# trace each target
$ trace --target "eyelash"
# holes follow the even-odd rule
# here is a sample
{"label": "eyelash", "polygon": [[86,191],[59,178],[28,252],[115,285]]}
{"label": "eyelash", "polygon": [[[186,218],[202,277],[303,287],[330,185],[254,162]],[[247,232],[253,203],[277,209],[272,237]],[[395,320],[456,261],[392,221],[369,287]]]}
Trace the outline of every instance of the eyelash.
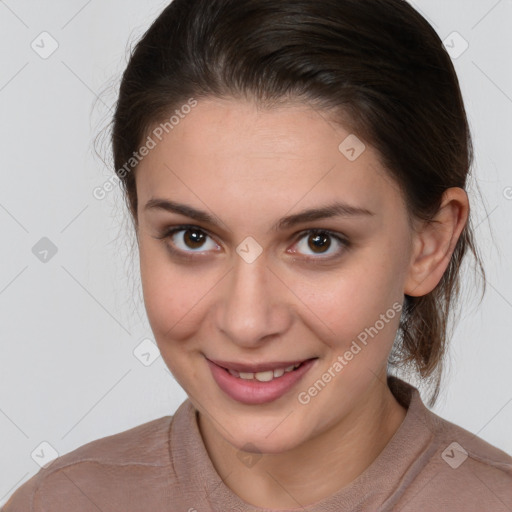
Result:
{"label": "eyelash", "polygon": [[[298,233],[294,244],[299,241],[307,235],[325,234],[333,238],[340,243],[343,249],[333,256],[325,257],[320,256],[316,257],[306,256],[305,259],[311,261],[319,262],[332,260],[340,257],[342,251],[348,250],[351,246],[350,242],[348,240],[336,233],[326,229],[312,228]],[[155,238],[164,241],[180,231],[194,230],[204,234],[213,239],[213,237],[206,231],[198,226],[192,225],[180,225],[168,229]],[[194,255],[196,251],[183,251],[179,249],[176,249],[167,244],[166,245],[167,249],[173,254],[181,258],[189,260],[195,260],[198,256]]]}

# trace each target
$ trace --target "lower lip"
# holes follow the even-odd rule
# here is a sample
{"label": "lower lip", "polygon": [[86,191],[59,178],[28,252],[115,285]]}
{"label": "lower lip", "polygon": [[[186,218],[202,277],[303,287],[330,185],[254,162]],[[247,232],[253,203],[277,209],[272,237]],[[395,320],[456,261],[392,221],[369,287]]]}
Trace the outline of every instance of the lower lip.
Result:
{"label": "lower lip", "polygon": [[271,381],[267,382],[261,382],[255,379],[247,380],[236,377],[232,375],[225,369],[207,360],[214,379],[221,390],[233,399],[244,404],[255,405],[271,402],[281,397],[293,387],[310,369],[315,363],[317,359],[311,359],[303,363],[300,367],[293,371],[287,372],[282,376]]}

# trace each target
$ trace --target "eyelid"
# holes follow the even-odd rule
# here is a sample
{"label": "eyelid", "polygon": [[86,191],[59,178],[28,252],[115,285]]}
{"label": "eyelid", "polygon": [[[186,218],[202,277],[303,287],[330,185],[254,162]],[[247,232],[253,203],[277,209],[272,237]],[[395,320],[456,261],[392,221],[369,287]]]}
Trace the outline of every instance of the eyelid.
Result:
{"label": "eyelid", "polygon": [[[165,241],[172,236],[178,232],[182,231],[193,230],[201,232],[205,234],[210,238],[215,241],[216,245],[220,245],[212,234],[208,230],[196,225],[188,224],[179,225],[173,226],[163,230],[158,236],[154,237],[159,240]],[[167,245],[168,250],[180,257],[188,259],[195,259],[197,254],[201,254],[201,251],[184,251],[172,247]]]}
{"label": "eyelid", "polygon": [[[324,233],[338,241],[343,248],[343,252],[350,248],[351,244],[346,236],[341,233],[322,228],[307,228],[297,233],[294,237],[294,245],[304,237],[309,234]],[[204,233],[219,245],[215,238],[208,230],[197,225],[189,224],[183,224],[174,226],[164,229],[162,233],[154,238],[161,240],[165,240],[180,231],[185,231],[189,229],[198,231]],[[188,259],[196,259],[196,254],[201,255],[201,251],[184,251],[168,246],[168,249],[173,253],[181,257]],[[326,262],[341,257],[340,251],[332,256],[325,257],[321,256],[302,256],[303,259],[318,262]],[[298,254],[298,251],[293,251],[293,254]]]}
{"label": "eyelid", "polygon": [[215,238],[207,229],[200,227],[196,225],[188,224],[184,224],[180,225],[172,226],[168,228],[164,228],[160,235],[156,236],[155,238],[160,240],[165,239],[169,237],[177,232],[181,231],[185,231],[189,229],[198,231],[202,232],[206,234],[211,238],[215,240]]}
{"label": "eyelid", "polygon": [[[302,256],[302,259],[318,263],[327,262],[338,259],[352,246],[347,237],[341,233],[332,231],[332,230],[321,228],[307,228],[296,235],[294,239],[294,245],[306,235],[313,235],[319,233],[326,234],[337,241],[343,248],[333,255],[329,256]],[[293,254],[297,254],[299,251],[293,251]]]}

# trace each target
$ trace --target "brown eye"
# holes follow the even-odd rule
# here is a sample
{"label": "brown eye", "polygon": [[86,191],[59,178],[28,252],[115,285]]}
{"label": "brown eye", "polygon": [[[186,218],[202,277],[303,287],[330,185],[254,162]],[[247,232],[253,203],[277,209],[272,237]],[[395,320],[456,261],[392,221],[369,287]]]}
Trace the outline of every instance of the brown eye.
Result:
{"label": "brown eye", "polygon": [[[328,231],[316,229],[318,230],[310,230],[302,234],[299,240],[296,244],[299,250],[295,250],[292,252],[301,252],[307,256],[309,250],[314,255],[328,255],[324,258],[310,258],[313,259],[327,259],[340,255],[344,248],[347,248],[349,245],[348,241],[335,234]],[[329,253],[328,251],[334,246],[334,250]],[[331,243],[334,239],[335,244]]]}
{"label": "brown eye", "polygon": [[186,246],[192,249],[196,249],[200,248],[204,241],[206,237],[204,233],[199,230],[194,229],[190,228],[184,231],[182,239]]}
{"label": "brown eye", "polygon": [[[189,226],[185,225],[169,229],[156,238],[168,241],[167,245],[169,249],[176,253],[181,253],[185,255],[190,255],[197,252],[207,251],[218,248],[217,244],[213,242],[212,238],[204,231],[195,226]],[[207,241],[211,240],[209,247]]]}
{"label": "brown eye", "polygon": [[324,234],[315,234],[313,235],[309,235],[308,240],[308,248],[311,248],[315,252],[323,253],[326,250],[328,250],[331,244],[329,237]]}

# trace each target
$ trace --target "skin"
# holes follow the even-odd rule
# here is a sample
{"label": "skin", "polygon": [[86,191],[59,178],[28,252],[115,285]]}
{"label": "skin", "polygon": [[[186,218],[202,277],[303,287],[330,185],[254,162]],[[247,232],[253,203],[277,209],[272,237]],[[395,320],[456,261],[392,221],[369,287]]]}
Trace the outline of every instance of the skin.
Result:
{"label": "skin", "polygon": [[[227,485],[246,502],[262,507],[285,508],[304,507],[336,492],[359,476],[377,457],[404,420],[406,411],[396,400],[386,384],[387,360],[398,328],[399,313],[305,406],[296,397],[324,374],[365,328],[370,327],[395,303],[403,304],[405,294],[419,296],[429,293],[440,280],[467,219],[469,207],[466,193],[458,187],[446,190],[435,224],[409,223],[401,192],[379,162],[378,155],[370,145],[355,161],[349,161],[337,148],[350,132],[308,106],[292,103],[269,110],[260,110],[251,101],[205,98],[140,162],[136,176],[138,202],[137,231],[143,292],[147,315],[163,359],[199,413],[199,427],[212,463]],[[205,358],[253,362],[299,360],[317,357],[315,365],[292,390],[271,403],[251,406],[234,401],[216,385]],[[270,226],[284,216],[309,208],[324,206],[336,199],[371,210],[372,216],[339,217],[307,222],[283,231],[270,231]],[[214,227],[178,214],[144,207],[149,198],[170,199],[211,213],[220,224]],[[316,250],[305,229],[327,229],[350,240],[348,249],[329,236],[330,245]],[[198,227],[207,237],[195,246],[182,230],[163,240],[156,239],[168,228],[188,223]],[[248,235],[262,247],[262,254],[249,265],[235,250]],[[250,468],[239,459],[240,450],[263,454]],[[168,246],[192,255],[190,260],[171,255]]]}

